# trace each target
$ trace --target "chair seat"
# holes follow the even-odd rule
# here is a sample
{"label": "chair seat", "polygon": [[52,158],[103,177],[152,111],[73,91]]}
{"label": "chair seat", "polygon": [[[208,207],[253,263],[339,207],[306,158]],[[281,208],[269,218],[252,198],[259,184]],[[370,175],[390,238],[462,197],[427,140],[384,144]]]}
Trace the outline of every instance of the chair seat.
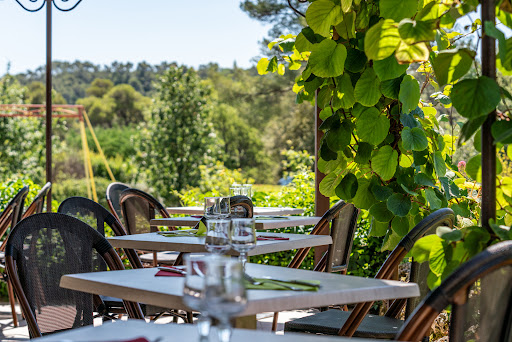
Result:
{"label": "chair seat", "polygon": [[[322,312],[306,317],[290,321],[285,324],[285,331],[296,332],[304,332],[325,334],[332,335],[337,335],[339,330],[347,320],[351,313],[350,311],[344,311],[333,309]],[[403,325],[403,321],[395,318],[368,314],[361,323],[353,337],[387,339],[392,339]]]}
{"label": "chair seat", "polygon": [[[158,252],[157,255],[157,262],[160,264],[174,264],[179,254],[179,252]],[[144,263],[152,263],[153,261],[153,253],[147,253],[139,256],[140,260]]]}

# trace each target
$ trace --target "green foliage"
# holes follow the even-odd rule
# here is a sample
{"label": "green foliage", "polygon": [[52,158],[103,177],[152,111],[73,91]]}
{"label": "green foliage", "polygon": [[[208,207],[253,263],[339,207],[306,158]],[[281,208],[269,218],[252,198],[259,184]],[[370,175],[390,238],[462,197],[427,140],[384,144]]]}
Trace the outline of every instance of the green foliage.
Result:
{"label": "green foliage", "polygon": [[146,172],[152,186],[157,190],[159,195],[170,202],[175,200],[174,191],[180,191],[188,187],[197,187],[201,178],[200,166],[208,163],[217,153],[212,134],[210,88],[203,84],[194,70],[181,67],[168,69],[157,86],[157,95],[147,122],[141,126],[141,141],[137,148],[137,161]]}
{"label": "green foliage", "polygon": [[[423,217],[432,211],[442,207],[452,206],[475,207],[474,191],[452,161],[457,136],[444,133],[434,106],[439,100],[445,109],[453,106],[466,117],[473,118],[485,115],[497,105],[501,96],[497,85],[482,78],[458,81],[464,77],[474,61],[475,53],[468,48],[454,49],[453,40],[458,34],[445,32],[443,28],[451,28],[457,18],[476,9],[474,2],[452,2],[446,3],[390,0],[346,2],[318,0],[310,3],[306,13],[307,27],[296,37],[295,46],[291,46],[289,36],[281,36],[268,47],[274,51],[280,50],[281,59],[277,59],[276,71],[282,65],[292,68],[298,61],[306,65],[294,88],[298,102],[313,102],[315,91],[323,122],[319,128],[325,132],[320,148],[318,168],[327,175],[320,184],[320,191],[327,196],[337,195],[362,209],[369,210],[368,222],[372,222],[372,236],[383,236],[382,249],[391,249]],[[437,277],[450,263],[440,251],[434,258]],[[432,104],[420,99],[423,91],[430,85],[439,91]],[[421,76],[406,73],[412,62],[421,62],[420,68]],[[496,136],[504,137],[509,126],[496,126]],[[479,212],[468,210],[469,219],[478,219]],[[438,46],[430,45],[435,39]]]}

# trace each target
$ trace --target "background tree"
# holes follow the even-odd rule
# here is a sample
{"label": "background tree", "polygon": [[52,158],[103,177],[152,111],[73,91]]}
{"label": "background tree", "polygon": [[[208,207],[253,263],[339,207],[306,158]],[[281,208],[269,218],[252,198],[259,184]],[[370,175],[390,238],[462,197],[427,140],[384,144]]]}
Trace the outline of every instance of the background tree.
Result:
{"label": "background tree", "polygon": [[211,106],[210,89],[200,79],[194,70],[181,67],[172,67],[161,77],[161,82],[156,85],[157,89],[154,103],[145,125],[141,125],[142,133],[141,140],[138,149],[138,158],[142,169],[146,170],[145,174],[158,194],[169,201],[177,201],[173,191],[179,191],[189,187],[197,186],[200,179],[200,165],[208,165],[217,154],[211,121]]}
{"label": "background tree", "polygon": [[98,78],[92,82],[90,86],[86,91],[87,95],[96,97],[100,98],[104,96],[114,85],[112,81],[108,79],[104,79]]}
{"label": "background tree", "polygon": [[304,18],[293,10],[289,5],[290,2],[299,11],[304,13],[307,7],[307,1],[295,0],[291,1],[287,0],[245,0],[240,3],[240,8],[247,13],[250,17],[266,23],[273,24],[272,28],[269,32],[269,37],[276,37],[285,34],[293,33],[297,34],[307,24]]}

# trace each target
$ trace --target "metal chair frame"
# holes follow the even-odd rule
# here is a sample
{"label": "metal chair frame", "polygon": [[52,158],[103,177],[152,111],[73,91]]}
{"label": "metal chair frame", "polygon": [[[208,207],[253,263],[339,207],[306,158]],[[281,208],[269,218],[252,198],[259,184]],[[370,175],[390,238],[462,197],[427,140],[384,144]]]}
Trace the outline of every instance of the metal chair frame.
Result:
{"label": "metal chair frame", "polygon": [[43,211],[45,202],[48,194],[51,189],[52,184],[51,182],[47,182],[41,189],[27,209],[25,211],[23,215],[23,219],[31,215],[44,212]]}

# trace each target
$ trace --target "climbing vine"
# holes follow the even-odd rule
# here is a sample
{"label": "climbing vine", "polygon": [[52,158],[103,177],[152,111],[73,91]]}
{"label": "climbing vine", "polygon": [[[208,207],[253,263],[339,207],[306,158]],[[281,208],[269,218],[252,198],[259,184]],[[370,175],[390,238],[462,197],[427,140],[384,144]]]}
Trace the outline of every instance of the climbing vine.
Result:
{"label": "climbing vine", "polygon": [[[259,74],[303,69],[293,88],[299,102],[310,101],[320,107],[321,129],[324,133],[319,152],[318,169],[326,175],[320,184],[320,192],[328,197],[337,196],[369,212],[372,222],[371,235],[383,237],[383,249],[392,249],[411,228],[432,211],[444,207],[451,207],[458,216],[458,229],[442,228],[432,237],[425,238],[414,251],[418,261],[429,261],[431,269],[429,284],[434,287],[452,269],[494,241],[511,238],[509,230],[500,225],[510,225],[512,217],[512,178],[498,176],[497,222],[493,222],[495,235],[478,226],[480,193],[480,155],[470,159],[462,170],[452,160],[456,147],[473,137],[479,142],[479,129],[488,114],[507,98],[512,100],[512,96],[495,81],[479,74],[476,49],[461,46],[456,42],[470,34],[474,34],[478,42],[482,34],[482,24],[478,19],[471,22],[471,32],[463,34],[454,30],[455,24],[475,13],[478,0],[310,0],[305,16],[307,26],[297,35],[282,36],[267,45],[274,53],[274,57],[261,59],[257,66]],[[487,22],[483,24],[485,33],[499,40],[498,67],[506,74],[512,74],[512,38],[507,39],[494,23]],[[510,113],[507,107],[493,127],[493,134],[499,150],[503,153],[512,139],[512,121],[508,120]],[[497,6],[498,19],[505,25],[512,28],[512,7],[509,0],[503,0]],[[460,136],[444,132],[439,122],[449,122],[454,125],[453,110],[464,117]],[[428,99],[424,93],[426,86],[432,86],[436,92]],[[475,76],[468,72],[477,65]],[[410,70],[416,70],[418,79],[411,74]]]}

